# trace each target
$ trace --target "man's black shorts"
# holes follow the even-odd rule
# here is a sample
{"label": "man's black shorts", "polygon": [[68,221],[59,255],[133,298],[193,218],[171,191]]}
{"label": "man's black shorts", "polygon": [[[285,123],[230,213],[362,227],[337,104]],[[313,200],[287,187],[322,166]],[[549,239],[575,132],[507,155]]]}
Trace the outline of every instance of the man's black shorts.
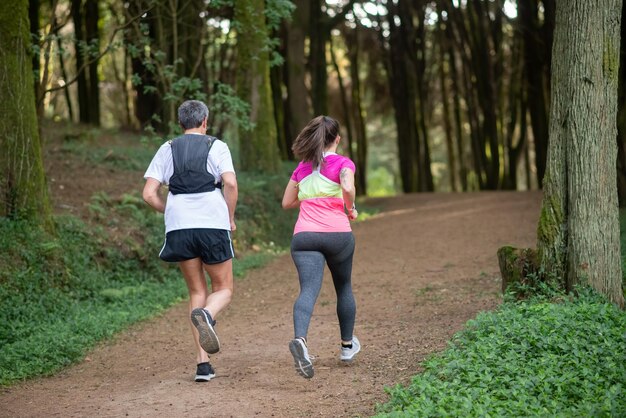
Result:
{"label": "man's black shorts", "polygon": [[234,257],[234,251],[230,235],[230,231],[219,229],[196,228],[198,229],[184,229],[171,231],[167,233],[164,245],[159,255],[162,260],[169,262],[178,262],[200,257],[205,264],[215,264],[224,262]]}

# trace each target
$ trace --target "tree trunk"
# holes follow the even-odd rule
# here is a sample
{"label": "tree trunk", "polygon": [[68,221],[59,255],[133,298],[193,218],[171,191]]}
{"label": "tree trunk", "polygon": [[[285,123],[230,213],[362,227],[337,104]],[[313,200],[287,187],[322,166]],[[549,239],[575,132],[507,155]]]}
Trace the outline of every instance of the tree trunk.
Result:
{"label": "tree trunk", "polygon": [[[39,41],[40,36],[39,31],[39,10],[40,4],[39,0],[29,0],[29,9],[28,7],[30,27],[31,42]],[[35,98],[39,98],[39,86],[40,56],[37,54],[33,54],[32,59],[32,66],[34,77],[34,86]]]}
{"label": "tree trunk", "polygon": [[77,90],[79,113],[79,121],[82,123],[90,123],[89,108],[89,102],[87,78],[84,71],[82,69],[86,58],[81,47],[85,43],[85,39],[83,25],[82,0],[72,0],[71,10],[73,23],[74,23],[75,43],[74,42],[75,51],[77,78]]}
{"label": "tree trunk", "polygon": [[[71,101],[71,97],[68,84],[63,87],[63,92],[67,107],[68,111],[68,117],[70,122],[74,122],[74,117],[73,106]],[[64,81],[69,79],[66,68],[64,59],[62,54],[58,54],[59,66]],[[62,41],[59,35],[58,26],[55,22],[54,26],[56,30],[55,30],[54,34],[56,38],[57,45],[58,51],[63,49]]]}
{"label": "tree trunk", "polygon": [[52,229],[52,220],[42,160],[42,154],[38,130],[32,72],[32,62],[27,0],[18,0],[11,2],[0,2],[0,89],[5,97],[0,102],[0,148],[4,151],[0,152],[0,172],[4,173],[0,179],[0,216],[12,218],[25,217]]}
{"label": "tree trunk", "polygon": [[442,116],[445,134],[446,150],[448,161],[448,167],[450,190],[456,193],[457,189],[457,172],[455,155],[455,151],[453,145],[452,130],[450,114],[450,107],[448,97],[447,77],[446,64],[451,65],[446,60],[446,39],[443,26],[443,18],[440,11],[438,15],[437,24],[437,37],[439,52],[439,76],[441,100],[443,105],[443,112]]}
{"label": "tree trunk", "polygon": [[273,115],[273,103],[270,89],[269,64],[269,55],[267,49],[267,41],[268,31],[266,27],[264,8],[264,0],[240,0],[235,3],[235,19],[239,25],[237,40],[238,63],[237,68],[237,92],[240,98],[250,104],[250,122],[254,124],[254,128],[250,132],[241,128],[239,140],[241,152],[240,157],[241,166],[245,170],[256,170],[270,172],[276,172],[279,167],[279,153],[276,138],[276,127]]}
{"label": "tree trunk", "polygon": [[309,65],[311,76],[311,92],[313,109],[314,115],[326,115],[328,110],[327,101],[327,76],[326,45],[329,35],[326,30],[325,20],[324,18],[325,14],[322,10],[322,0],[310,0],[309,29],[309,46],[310,50],[309,57]]}
{"label": "tree trunk", "polygon": [[352,34],[347,37],[348,47],[348,53],[350,64],[351,92],[351,106],[355,130],[355,136],[354,141],[356,146],[354,163],[356,164],[356,186],[357,194],[364,195],[367,193],[367,186],[366,182],[368,149],[367,136],[362,101],[361,86],[359,72],[359,59],[360,43],[358,26]]}
{"label": "tree trunk", "polygon": [[[461,91],[459,86],[456,54],[454,48],[454,34],[452,28],[452,22],[449,15],[445,26],[446,39],[445,43],[448,57],[449,67],[452,84],[452,90],[455,132],[456,132],[456,145],[460,171],[459,175],[461,184],[462,191],[468,191],[468,186],[467,175],[468,171],[466,163],[466,158],[465,147],[463,135],[463,128],[461,114],[461,104],[460,99]],[[441,3],[445,7],[445,0]]]}
{"label": "tree trunk", "polygon": [[289,150],[291,141],[287,141],[285,129],[285,110],[286,104],[283,99],[282,90],[282,81],[284,77],[283,71],[284,67],[279,65],[274,65],[270,70],[271,91],[274,111],[274,120],[276,127],[277,142],[281,160],[288,160],[290,155]]}
{"label": "tree trunk", "polygon": [[419,158],[419,140],[416,103],[417,97],[415,71],[409,70],[410,57],[408,53],[407,37],[402,32],[405,28],[395,20],[400,18],[397,6],[389,2],[389,49],[387,58],[389,62],[387,69],[391,94],[393,103],[396,126],[400,173],[403,191],[407,193],[420,191],[419,172],[418,162]]}
{"label": "tree trunk", "polygon": [[344,123],[347,133],[347,150],[349,158],[354,161],[353,141],[354,133],[352,126],[352,118],[346,90],[341,71],[336,58],[333,43],[331,38],[330,43],[330,57],[337,76],[338,83],[342,107],[344,111]]}
{"label": "tree trunk", "polygon": [[539,22],[537,0],[518,0],[518,11],[520,23],[520,28],[524,42],[524,62],[526,67],[527,89],[527,94],[535,148],[537,175],[538,184],[541,185],[545,174],[548,143],[548,91],[549,87],[545,81],[549,76],[549,52],[552,47],[552,27],[547,19],[542,27]]}
{"label": "tree trunk", "polygon": [[[93,60],[89,58],[90,62],[87,67],[88,81],[88,105],[89,109],[88,113],[89,123],[96,126],[100,126],[100,112],[99,87],[98,64],[98,60]],[[97,0],[86,0],[85,7],[85,25],[87,42],[92,46],[99,46],[99,42],[100,38],[98,28],[99,13]]]}
{"label": "tree trunk", "polygon": [[308,30],[309,16],[310,11],[307,0],[296,0],[292,2],[296,5],[291,21],[286,23],[286,73],[288,121],[288,133],[287,137],[289,158],[293,158],[293,153],[291,149],[292,142],[312,117],[309,94],[305,82],[306,71],[305,44],[306,34]]}
{"label": "tree trunk", "polygon": [[[156,91],[144,88],[147,86],[157,86],[157,81],[153,70],[148,70],[144,62],[144,54],[140,53],[131,54],[131,70],[134,75],[140,79],[140,83],[135,87],[134,114],[142,129],[154,122],[156,124],[155,128],[160,131],[164,129],[163,125],[157,123],[153,120],[153,116],[160,116],[163,107],[161,97]],[[138,24],[134,26],[135,30],[126,32],[126,42],[137,45],[141,45],[141,36],[147,36],[153,40],[157,39],[155,20],[155,10],[148,10],[144,22],[148,33],[144,35]],[[144,10],[145,5],[138,2],[129,2],[126,18],[129,19],[135,17]]]}
{"label": "tree trunk", "polygon": [[[428,101],[428,83],[426,77],[426,65],[425,12],[426,4],[423,2],[419,3],[415,2],[410,3],[405,0],[399,0],[400,11],[404,10],[406,16],[403,20],[403,24],[407,26],[410,30],[404,33],[409,36],[406,43],[412,46],[411,50],[411,56],[416,75],[416,86],[417,96],[419,140],[419,165],[420,191],[434,191],[434,183],[431,166],[432,166],[427,123],[428,119],[427,113]],[[417,24],[416,28],[413,24],[414,20]]]}
{"label": "tree trunk", "polygon": [[616,183],[616,122],[621,10],[622,0],[603,0],[592,3],[584,0],[557,3],[552,66],[552,89],[549,145],[547,170],[544,179],[544,196],[538,231],[538,249],[542,266],[546,273],[565,278],[566,289],[572,289],[576,284],[587,283],[619,305],[623,306],[622,280]]}
{"label": "tree trunk", "polygon": [[618,105],[617,128],[618,132],[617,139],[618,150],[617,169],[618,198],[620,207],[626,207],[626,23],[626,3],[622,7],[622,19],[621,32],[620,55],[618,98]]}

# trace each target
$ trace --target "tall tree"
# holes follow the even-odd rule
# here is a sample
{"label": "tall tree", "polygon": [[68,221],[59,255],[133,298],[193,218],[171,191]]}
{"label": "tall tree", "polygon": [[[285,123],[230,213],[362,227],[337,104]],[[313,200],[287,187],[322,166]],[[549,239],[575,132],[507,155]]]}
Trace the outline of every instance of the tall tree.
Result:
{"label": "tall tree", "polygon": [[626,2],[622,7],[622,17],[620,51],[620,57],[618,97],[618,114],[617,127],[618,133],[617,140],[618,148],[617,171],[618,193],[619,203],[620,207],[626,207],[626,24],[623,23],[626,21]]}
{"label": "tall tree", "polygon": [[[97,126],[100,125],[100,97],[99,86],[98,63],[98,59],[90,59],[87,67],[88,83],[88,117],[89,123]],[[99,13],[97,0],[86,0],[85,7],[85,32],[86,38],[90,45],[90,49],[95,49],[96,53],[99,51],[99,43],[100,39],[98,27]]]}
{"label": "tall tree", "polygon": [[305,40],[308,28],[310,9],[306,0],[294,0],[295,8],[290,21],[286,22],[285,41],[286,52],[285,57],[285,71],[287,98],[286,114],[287,132],[287,148],[289,156],[292,158],[291,143],[311,118],[312,114],[309,96],[305,81],[306,71]]}
{"label": "tall tree", "polygon": [[268,46],[268,30],[266,26],[265,7],[264,0],[238,0],[235,4],[235,19],[237,23],[237,92],[239,97],[250,105],[250,121],[254,126],[250,131],[240,127],[240,161],[243,169],[247,170],[276,171],[279,165],[279,153],[274,116],[272,97],[270,89],[270,72]]}
{"label": "tall tree", "polygon": [[543,0],[543,20],[539,16],[539,0],[518,0],[519,25],[524,43],[524,57],[528,104],[535,146],[537,179],[540,185],[545,173],[548,143],[548,127],[550,66],[554,25],[554,0]]}
{"label": "tall tree", "polygon": [[544,179],[544,196],[538,230],[538,247],[541,264],[545,271],[565,278],[568,290],[578,283],[587,283],[616,303],[623,306],[618,210],[616,187],[616,118],[621,14],[622,0],[572,0],[568,2],[557,2],[554,41],[552,60],[550,136],[547,170]]}
{"label": "tall tree", "polygon": [[[31,41],[33,44],[38,43],[40,38],[39,17],[40,13],[39,12],[40,5],[39,0],[29,0],[29,15],[30,27]],[[37,98],[39,95],[39,78],[40,62],[38,54],[33,54],[32,60],[32,64],[33,72],[35,76],[34,81],[35,97]]]}
{"label": "tall tree", "polygon": [[330,38],[331,30],[337,26],[345,17],[345,16],[351,9],[356,0],[348,0],[341,10],[335,12],[331,18],[325,10],[329,7],[324,0],[310,0],[309,27],[309,66],[311,77],[311,90],[313,110],[315,115],[327,114],[328,105],[327,68],[327,54],[326,47]]}
{"label": "tall tree", "polygon": [[[158,38],[156,20],[156,16],[159,11],[156,7],[148,9],[148,1],[134,1],[129,3],[125,18],[129,20],[138,15],[145,12],[145,17],[141,22],[137,21],[133,24],[133,30],[126,32],[126,42],[132,46],[130,56],[132,71],[136,78],[135,84],[137,84],[134,107],[135,115],[141,127],[145,127],[152,123],[157,124],[152,118],[157,116],[160,121],[163,107],[161,96],[156,88],[147,88],[157,85],[157,77],[145,56],[159,47],[141,48],[146,40]],[[165,130],[163,124],[158,124],[157,130]]]}
{"label": "tall tree", "polygon": [[81,123],[90,123],[89,112],[89,88],[86,73],[84,70],[87,58],[84,53],[85,40],[85,36],[83,27],[84,23],[84,16],[82,4],[82,0],[72,0],[71,8],[72,12],[72,18],[74,25],[74,31],[76,58],[77,86],[77,91],[79,114],[79,119]]}
{"label": "tall tree", "polygon": [[0,217],[25,217],[40,223],[48,227],[52,227],[51,214],[44,174],[36,113],[32,74],[31,41],[28,14],[28,0],[18,0],[11,2],[0,2],[0,91],[3,98],[0,102],[0,170],[3,174],[0,178]]}

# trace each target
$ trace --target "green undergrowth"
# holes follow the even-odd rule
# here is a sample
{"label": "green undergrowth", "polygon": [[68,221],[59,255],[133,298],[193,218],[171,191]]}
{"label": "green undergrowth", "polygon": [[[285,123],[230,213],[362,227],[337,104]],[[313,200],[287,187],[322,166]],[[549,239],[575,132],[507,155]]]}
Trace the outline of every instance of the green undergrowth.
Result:
{"label": "green undergrowth", "polygon": [[[84,220],[70,215],[55,216],[55,236],[25,222],[0,218],[0,385],[6,385],[35,376],[48,375],[83,358],[88,350],[132,324],[159,314],[172,305],[187,298],[187,290],[177,267],[160,261],[157,255],[163,243],[163,216],[148,208],[138,190],[115,198],[103,192],[96,192],[88,203],[89,215]],[[236,278],[245,280],[246,273],[265,264],[288,249],[298,210],[283,211],[280,204],[284,188],[295,165],[292,161],[284,164],[278,174],[267,174],[238,172],[239,198],[236,217],[237,229],[232,235],[236,253],[233,267]],[[56,134],[50,145],[70,159],[78,159],[137,177],[146,169],[156,148],[142,144],[130,135],[78,129],[70,127],[47,130],[49,135]],[[360,210],[363,219],[376,210]]]}
{"label": "green undergrowth", "polygon": [[46,375],[82,358],[85,352],[98,341],[108,338],[130,324],[157,314],[186,296],[186,290],[175,269],[166,268],[153,258],[132,255],[130,247],[119,247],[114,244],[115,239],[103,228],[90,228],[75,217],[56,217],[57,236],[52,237],[25,222],[0,220],[0,319],[0,384],[4,385],[33,376]]}
{"label": "green undergrowth", "polygon": [[406,387],[398,386],[386,389],[391,399],[379,408],[378,417],[431,417],[448,416],[481,417],[487,416],[614,417],[626,415],[626,399],[623,395],[626,388],[626,313],[587,290],[576,298],[563,297],[558,303],[544,299],[537,299],[520,302],[505,302],[497,311],[482,313],[467,323],[465,329],[454,336],[447,350],[426,360],[422,365],[424,370]]}
{"label": "green undergrowth", "polygon": [[[530,417],[611,417],[626,416],[626,399],[623,395],[626,390],[626,313],[589,289],[577,289],[577,296],[566,295],[553,282],[530,277],[525,283],[510,287],[503,304],[494,312],[484,312],[468,322],[463,330],[455,335],[444,352],[432,356],[421,364],[423,370],[406,386],[398,385],[385,389],[390,396],[388,403],[378,406],[378,417],[433,417],[448,416],[479,417],[519,416]],[[620,216],[623,283],[626,283],[626,211],[622,210]],[[517,301],[519,294],[534,294],[533,298]]]}
{"label": "green undergrowth", "polygon": [[626,209],[620,209],[619,213],[620,233],[620,247],[622,251],[622,289],[624,292],[624,296],[626,296]]}
{"label": "green undergrowth", "polygon": [[[69,215],[55,217],[56,235],[52,236],[25,222],[0,218],[0,352],[0,385],[5,385],[34,376],[47,375],[83,358],[88,350],[131,324],[154,316],[187,297],[187,291],[178,268],[158,260],[158,254],[163,242],[163,216],[150,209],[143,201],[138,192],[115,198],[101,192],[94,194],[89,204],[89,219],[84,221]],[[280,206],[281,191],[288,179],[288,174],[267,175],[239,173],[240,203],[237,214],[237,231],[233,234],[237,256],[234,262],[234,275],[241,280],[250,269],[261,267],[278,254],[284,253],[288,247],[297,211],[284,212]]]}

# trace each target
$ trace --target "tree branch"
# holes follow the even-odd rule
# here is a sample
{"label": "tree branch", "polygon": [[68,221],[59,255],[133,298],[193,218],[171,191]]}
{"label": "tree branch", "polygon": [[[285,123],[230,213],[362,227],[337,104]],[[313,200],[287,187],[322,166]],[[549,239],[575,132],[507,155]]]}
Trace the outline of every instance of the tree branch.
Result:
{"label": "tree branch", "polygon": [[107,46],[97,56],[93,57],[85,62],[77,71],[75,76],[71,80],[67,82],[62,86],[58,86],[50,88],[42,92],[41,96],[39,97],[38,102],[42,101],[48,93],[63,89],[74,83],[78,80],[79,76],[88,66],[97,61],[109,52],[110,49],[118,32],[119,32],[125,29],[137,20],[141,18],[144,14],[152,10],[153,7],[147,9],[131,19],[127,22],[119,27],[115,28],[109,39]]}

